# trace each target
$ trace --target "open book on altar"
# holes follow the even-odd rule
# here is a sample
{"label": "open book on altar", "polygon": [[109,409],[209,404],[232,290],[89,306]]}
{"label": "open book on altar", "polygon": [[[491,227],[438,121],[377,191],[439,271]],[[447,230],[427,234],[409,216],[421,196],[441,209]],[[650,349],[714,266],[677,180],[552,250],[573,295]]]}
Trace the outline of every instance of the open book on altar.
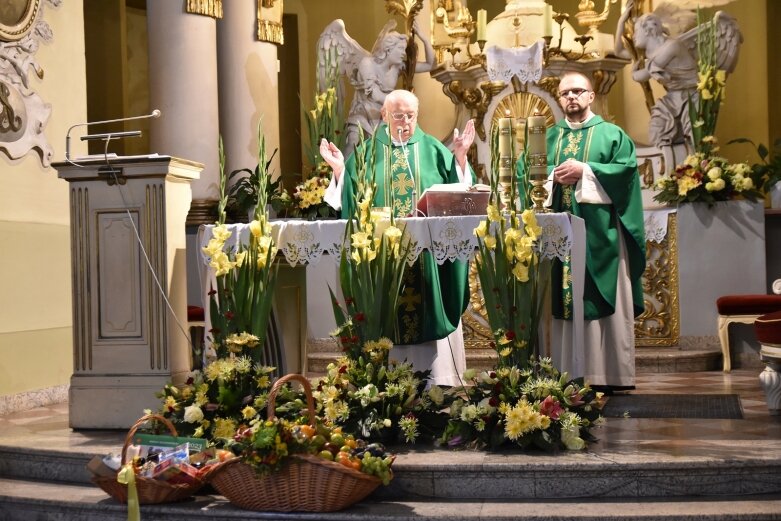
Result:
{"label": "open book on altar", "polygon": [[417,203],[417,208],[419,213],[426,216],[477,215],[484,215],[490,198],[490,187],[483,184],[478,184],[470,186],[460,183],[452,183],[450,184],[435,184],[424,191]]}

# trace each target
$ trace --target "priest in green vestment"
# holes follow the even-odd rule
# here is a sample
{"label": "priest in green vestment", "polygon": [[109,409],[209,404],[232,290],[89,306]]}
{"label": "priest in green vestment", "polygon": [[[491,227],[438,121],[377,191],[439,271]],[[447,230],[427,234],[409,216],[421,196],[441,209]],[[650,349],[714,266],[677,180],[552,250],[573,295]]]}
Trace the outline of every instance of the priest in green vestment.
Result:
{"label": "priest in green vestment", "polygon": [[[584,284],[585,353],[569,353],[558,363],[573,376],[585,376],[593,385],[605,387],[608,391],[634,388],[634,319],[644,308],[641,279],[646,263],[643,213],[640,182],[633,142],[621,128],[605,121],[589,109],[595,95],[589,78],[579,73],[565,73],[559,82],[559,100],[566,117],[547,130],[547,151],[549,180],[553,181],[548,204],[556,212],[569,212],[584,219],[586,231],[586,270]],[[554,315],[560,319],[571,319],[572,294],[569,267],[566,260],[552,274],[552,294]],[[520,157],[517,166],[519,178],[524,179],[524,157]]]}
{"label": "priest in green vestment", "polygon": [[[415,95],[405,90],[396,90],[387,95],[381,112],[384,123],[376,130],[373,168],[376,187],[374,206],[391,208],[395,216],[404,217],[414,213],[416,200],[426,189],[435,184],[458,183],[472,185],[472,175],[466,160],[466,154],[474,139],[474,124],[470,119],[461,135],[455,129],[453,153],[433,136],[416,127],[419,103]],[[391,357],[409,359],[417,370],[431,369],[433,383],[456,386],[465,367],[465,357],[460,329],[460,318],[468,303],[467,263],[459,261],[437,264],[429,252],[423,252],[417,261],[406,272],[397,321],[399,334]],[[333,169],[334,175],[324,198],[335,209],[340,209],[342,218],[351,218],[354,203],[355,157],[351,154],[345,161],[338,148],[324,140],[321,144],[320,153]],[[373,164],[368,157],[367,164]]]}

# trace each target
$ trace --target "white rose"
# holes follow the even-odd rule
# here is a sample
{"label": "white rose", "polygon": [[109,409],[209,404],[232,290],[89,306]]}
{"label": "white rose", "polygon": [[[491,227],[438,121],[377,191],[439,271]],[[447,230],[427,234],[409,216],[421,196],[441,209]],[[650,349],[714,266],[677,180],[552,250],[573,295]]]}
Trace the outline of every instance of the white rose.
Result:
{"label": "white rose", "polygon": [[708,178],[713,181],[722,177],[722,172],[721,168],[717,167],[712,167],[707,173]]}
{"label": "white rose", "polygon": [[204,417],[203,411],[201,409],[198,405],[191,405],[184,408],[184,421],[190,423],[196,423],[201,421]]}

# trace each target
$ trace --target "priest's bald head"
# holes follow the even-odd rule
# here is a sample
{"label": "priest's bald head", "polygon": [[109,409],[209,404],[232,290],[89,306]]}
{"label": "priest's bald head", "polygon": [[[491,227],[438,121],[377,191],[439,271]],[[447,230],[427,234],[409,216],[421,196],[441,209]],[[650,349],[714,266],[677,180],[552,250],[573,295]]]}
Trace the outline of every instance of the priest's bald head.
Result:
{"label": "priest's bald head", "polygon": [[419,106],[419,100],[412,92],[400,89],[392,91],[386,97],[381,112],[381,117],[388,125],[391,137],[400,141],[406,141],[412,136],[416,129]]}

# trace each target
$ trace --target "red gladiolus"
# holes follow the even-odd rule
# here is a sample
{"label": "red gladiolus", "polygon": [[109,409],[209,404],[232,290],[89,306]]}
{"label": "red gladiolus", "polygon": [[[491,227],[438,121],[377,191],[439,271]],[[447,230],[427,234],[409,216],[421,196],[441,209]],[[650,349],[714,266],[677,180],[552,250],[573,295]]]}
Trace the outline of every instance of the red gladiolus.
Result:
{"label": "red gladiolus", "polygon": [[365,315],[363,312],[359,312],[354,315],[355,322],[361,322],[365,320]]}
{"label": "red gladiolus", "polygon": [[228,311],[224,313],[227,320],[233,320],[234,316],[235,316],[233,312],[232,311]]}
{"label": "red gladiolus", "polygon": [[508,330],[507,332],[506,330],[505,336],[508,340],[512,340],[515,339],[516,335],[514,331],[510,330]]}

